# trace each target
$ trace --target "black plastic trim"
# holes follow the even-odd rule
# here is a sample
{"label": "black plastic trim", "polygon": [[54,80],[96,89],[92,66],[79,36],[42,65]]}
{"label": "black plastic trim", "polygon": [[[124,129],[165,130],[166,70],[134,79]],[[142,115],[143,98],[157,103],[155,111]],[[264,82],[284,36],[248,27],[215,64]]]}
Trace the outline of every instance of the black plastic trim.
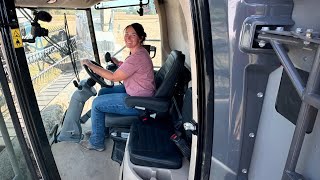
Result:
{"label": "black plastic trim", "polygon": [[[248,179],[248,174],[250,167],[253,151],[255,141],[259,123],[266,87],[268,82],[269,74],[279,66],[269,66],[253,64],[246,67],[245,69],[244,90],[243,94],[244,100],[243,105],[244,103],[243,115],[242,119],[244,119],[243,124],[243,130],[241,147],[240,166],[238,170],[238,180],[244,180]],[[241,171],[245,168],[248,172],[244,173]]]}
{"label": "black plastic trim", "polygon": [[94,26],[93,22],[91,9],[87,9],[86,12],[86,13],[88,24],[89,31],[91,39],[93,51],[95,59],[95,61],[99,64],[101,64],[99,56],[99,52],[98,50],[96,38],[95,33]]}
{"label": "black plastic trim", "polygon": [[191,3],[191,10],[193,22],[193,26],[195,43],[195,50],[197,69],[197,76],[198,98],[198,136],[197,155],[195,171],[195,175],[194,179],[209,179],[211,166],[213,138],[214,116],[214,95],[214,83],[213,76],[214,78],[213,65],[213,54],[212,45],[211,28],[209,8],[208,0],[198,0],[200,1],[192,0]]}

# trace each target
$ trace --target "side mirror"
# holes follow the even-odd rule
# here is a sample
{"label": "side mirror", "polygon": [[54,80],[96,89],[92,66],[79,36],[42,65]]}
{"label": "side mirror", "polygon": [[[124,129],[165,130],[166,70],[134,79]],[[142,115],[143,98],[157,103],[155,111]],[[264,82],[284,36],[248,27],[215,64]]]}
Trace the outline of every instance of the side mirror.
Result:
{"label": "side mirror", "polygon": [[32,27],[31,29],[31,33],[33,37],[32,39],[23,39],[23,43],[24,42],[34,43],[36,37],[48,36],[48,29],[42,28],[38,22],[38,20],[46,22],[50,22],[52,20],[52,16],[47,12],[43,11],[35,11],[34,14],[34,19],[32,23],[31,22]]}

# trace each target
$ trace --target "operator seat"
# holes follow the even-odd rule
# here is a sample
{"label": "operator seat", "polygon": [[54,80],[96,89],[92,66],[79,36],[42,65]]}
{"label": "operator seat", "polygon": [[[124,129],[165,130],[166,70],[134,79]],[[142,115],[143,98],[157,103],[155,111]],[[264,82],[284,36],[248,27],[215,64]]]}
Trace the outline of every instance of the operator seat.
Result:
{"label": "operator seat", "polygon": [[[136,106],[145,108],[144,112],[150,113],[167,112],[169,108],[172,96],[173,96],[175,86],[178,80],[178,76],[182,74],[181,73],[184,67],[185,57],[180,51],[174,50],[168,55],[167,59],[160,69],[156,72],[155,76],[156,90],[155,95],[152,97],[130,96],[126,98],[126,104],[131,107],[136,107]],[[105,118],[105,127],[124,128],[129,128],[134,120],[140,119],[139,116],[127,116],[116,114],[106,113]]]}

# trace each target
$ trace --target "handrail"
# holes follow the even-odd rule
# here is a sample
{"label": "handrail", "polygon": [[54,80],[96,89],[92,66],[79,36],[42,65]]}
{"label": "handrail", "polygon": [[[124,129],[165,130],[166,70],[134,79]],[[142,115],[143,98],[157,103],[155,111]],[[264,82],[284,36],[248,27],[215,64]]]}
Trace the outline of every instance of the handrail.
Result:
{"label": "handrail", "polygon": [[294,66],[289,57],[285,51],[283,45],[278,42],[274,40],[271,40],[270,43],[278,56],[280,61],[288,75],[298,93],[300,97],[301,98],[302,98],[305,88],[303,85],[303,81],[298,72],[294,67]]}
{"label": "handrail", "polygon": [[[320,91],[320,42],[312,39],[299,36],[295,36],[291,35],[293,33],[288,33],[288,35],[276,35],[272,32],[264,31],[264,33],[258,35],[258,39],[264,40],[270,43],[277,55],[284,68],[297,91],[302,101],[294,132],[282,177],[282,180],[290,180],[305,179],[302,175],[296,172],[296,168],[297,164],[300,154],[307,129],[310,123],[314,121],[320,107],[320,95],[315,93]],[[317,45],[317,50],[314,58],[313,65],[306,85],[304,88],[300,75],[297,73],[293,64],[282,45],[283,44],[297,45],[304,44],[303,42],[312,43]]]}

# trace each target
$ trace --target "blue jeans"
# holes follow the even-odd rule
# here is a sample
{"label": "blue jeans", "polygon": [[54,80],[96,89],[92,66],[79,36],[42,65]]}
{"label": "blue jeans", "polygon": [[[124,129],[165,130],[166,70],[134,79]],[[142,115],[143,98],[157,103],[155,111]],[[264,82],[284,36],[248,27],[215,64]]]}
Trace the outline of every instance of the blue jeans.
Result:
{"label": "blue jeans", "polygon": [[92,129],[92,133],[90,137],[89,141],[94,147],[99,148],[105,148],[104,142],[105,134],[105,113],[111,113],[123,115],[139,115],[139,111],[136,109],[128,107],[125,103],[125,99],[128,95],[123,85],[118,85],[111,88],[102,88],[99,92],[97,97],[93,101],[91,112]]}

